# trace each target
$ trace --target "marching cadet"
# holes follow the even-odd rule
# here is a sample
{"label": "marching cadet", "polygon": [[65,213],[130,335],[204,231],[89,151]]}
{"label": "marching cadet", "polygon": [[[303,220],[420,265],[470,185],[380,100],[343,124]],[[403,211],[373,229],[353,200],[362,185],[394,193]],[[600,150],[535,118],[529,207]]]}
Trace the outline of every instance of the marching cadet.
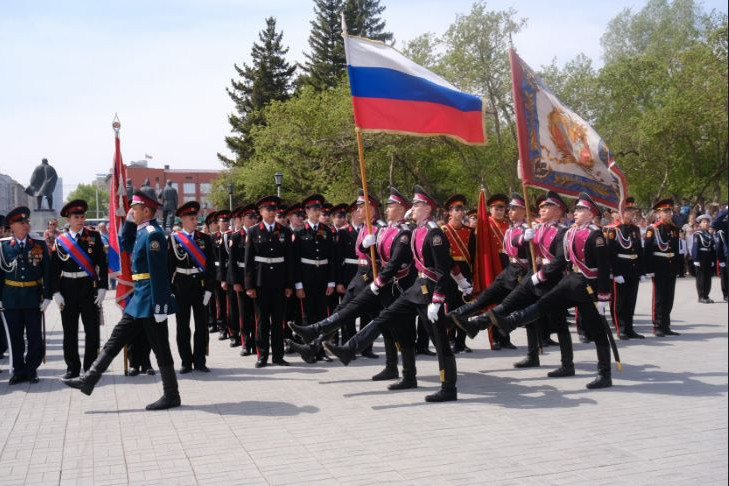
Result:
{"label": "marching cadet", "polygon": [[[28,381],[35,384],[39,381],[37,370],[45,356],[45,340],[42,323],[43,315],[52,298],[52,266],[50,253],[44,241],[30,237],[29,208],[21,206],[13,209],[6,215],[5,224],[9,226],[11,236],[0,241],[0,312],[7,336],[10,353],[10,366],[12,375],[9,380],[10,385]],[[27,339],[27,354],[24,340]]]}
{"label": "marching cadet", "polygon": [[724,302],[729,301],[729,270],[727,267],[727,257],[729,254],[729,240],[726,233],[729,232],[729,211],[725,209],[716,216],[711,226],[715,231],[717,258],[719,265],[719,272],[721,288]]}
{"label": "marching cadet", "polygon": [[67,369],[64,378],[74,378],[79,376],[81,365],[78,348],[78,321],[80,316],[82,320],[85,334],[85,344],[83,370],[87,371],[97,357],[100,344],[100,315],[105,294],[108,288],[108,266],[103,241],[99,233],[84,227],[85,217],[88,206],[85,200],[72,200],[64,206],[59,214],[69,222],[69,231],[61,234],[56,238],[53,254],[53,277],[54,299],[60,308],[63,331],[63,352]]}
{"label": "marching cadet", "polygon": [[[491,331],[490,320],[467,320],[467,318],[484,310],[489,306],[500,303],[521,281],[529,272],[531,268],[529,245],[524,236],[527,226],[525,221],[526,213],[526,205],[522,196],[517,193],[513,193],[509,202],[509,219],[511,223],[510,227],[504,232],[502,245],[504,249],[504,254],[508,256],[509,262],[494,280],[490,286],[481,292],[467,304],[461,306],[448,314],[455,324],[465,330],[472,339],[476,336],[479,331],[487,329],[496,336],[502,333]],[[515,348],[510,341],[500,340],[511,348]],[[496,340],[494,340],[494,349],[498,349]]]}
{"label": "marching cadet", "polygon": [[156,357],[163,385],[162,398],[146,406],[146,410],[161,410],[180,406],[181,401],[168,338],[167,316],[176,312],[176,303],[172,293],[167,256],[167,244],[164,233],[154,216],[160,204],[140,190],[135,190],[120,238],[120,247],[131,253],[132,279],[134,283],[134,291],[124,310],[122,318],[112,331],[100,354],[88,370],[79,377],[62,381],[68,386],[77,389],[89,396],[97,383],[116,355],[140,333],[145,333]]}
{"label": "marching cadet", "polygon": [[715,302],[709,296],[711,289],[712,277],[714,273],[714,267],[717,256],[716,247],[713,235],[709,233],[711,218],[708,214],[704,214],[695,219],[699,224],[699,230],[695,231],[693,235],[692,258],[696,273],[696,285],[699,303],[709,304]]}
{"label": "marching cadet", "polygon": [[212,236],[216,271],[216,287],[215,292],[219,335],[218,340],[225,340],[229,338],[230,334],[229,327],[230,329],[229,316],[231,306],[228,297],[226,280],[227,274],[225,270],[227,269],[228,248],[227,248],[230,229],[231,212],[227,210],[222,210],[217,212],[218,224],[218,230]]}
{"label": "marching cadet", "polygon": [[[333,226],[337,235],[337,242],[335,246],[335,252],[336,272],[337,278],[335,290],[335,295],[337,299],[337,305],[333,307],[329,314],[331,315],[343,300],[349,282],[356,276],[359,262],[356,250],[356,245],[358,232],[354,225],[347,221],[347,215],[350,208],[350,204],[342,203],[334,206],[331,211]],[[349,339],[355,332],[355,319],[352,319],[342,326],[342,341]]]}
{"label": "marching cadet", "polygon": [[633,327],[633,319],[638,294],[640,279],[644,273],[643,256],[640,233],[640,229],[634,223],[638,208],[636,208],[634,198],[629,197],[625,200],[622,212],[622,222],[606,228],[612,272],[613,284],[612,315],[615,326],[621,340],[630,339],[644,339],[643,335],[638,334]]}
{"label": "marching cadet", "polygon": [[[555,269],[560,272],[570,263],[573,271],[569,273],[535,302],[520,310],[516,310],[509,315],[499,312],[498,307],[488,311],[490,318],[499,328],[500,332],[508,333],[516,327],[536,320],[542,315],[576,306],[580,312],[582,323],[594,338],[598,361],[598,376],[585,386],[589,389],[612,387],[611,370],[610,346],[607,334],[610,330],[602,320],[610,299],[610,259],[606,242],[601,228],[591,223],[595,215],[599,215],[601,211],[587,193],[580,193],[574,212],[575,221],[559,243],[565,250],[556,256],[556,260],[546,264],[540,271],[532,276],[531,281],[537,288],[545,282],[548,275]],[[574,365],[570,373],[574,376]]]}
{"label": "marching cadet", "polygon": [[653,289],[652,315],[654,336],[663,337],[667,335],[681,335],[670,328],[671,323],[670,318],[674,300],[675,288],[679,265],[683,265],[679,253],[679,229],[672,223],[673,205],[673,199],[667,198],[657,202],[653,207],[658,216],[658,220],[646,230],[644,245],[644,252],[647,277],[652,277]]}
{"label": "marching cadet", "polygon": [[246,238],[249,231],[258,221],[258,213],[254,204],[250,204],[240,208],[241,228],[231,236],[230,257],[227,281],[228,285],[232,285],[235,293],[239,312],[239,333],[241,341],[241,356],[248,356],[254,353],[255,347],[255,314],[254,301],[246,293],[244,288],[245,274],[245,256]]}
{"label": "marching cadet", "polygon": [[281,202],[277,196],[265,196],[257,201],[256,205],[263,220],[249,229],[246,240],[244,282],[247,295],[254,300],[257,317],[255,338],[257,354],[256,368],[267,367],[270,346],[272,353],[272,363],[281,366],[290,366],[283,358],[284,351],[283,342],[284,309],[286,300],[291,294],[294,277],[292,234],[290,230],[275,222],[276,208]]}
{"label": "marching cadet", "polygon": [[304,313],[308,322],[318,322],[327,317],[327,298],[333,294],[336,282],[335,248],[336,238],[336,233],[328,226],[319,222],[324,198],[319,194],[313,194],[302,201],[307,217],[304,227],[295,232],[293,245],[294,261],[295,288],[297,297],[303,301]]}
{"label": "marching cadet", "polygon": [[240,327],[241,327],[238,300],[234,287],[234,282],[230,267],[235,264],[231,259],[232,248],[234,244],[233,239],[234,235],[240,231],[242,224],[242,217],[241,212],[245,206],[238,206],[231,211],[231,225],[227,232],[223,233],[223,243],[220,250],[225,249],[220,253],[219,268],[222,275],[221,288],[225,290],[226,296],[227,316],[228,318],[226,326],[230,347],[236,347],[241,346]]}
{"label": "marching cadet", "polygon": [[[455,309],[461,306],[464,298],[472,292],[473,266],[473,260],[476,250],[475,230],[463,224],[467,204],[465,196],[458,194],[453,194],[445,201],[444,206],[448,214],[448,223],[441,228],[448,239],[453,265],[451,274],[458,277],[458,287],[450,286],[450,292],[447,298],[446,311]],[[453,353],[472,352],[465,344],[466,334],[461,328],[455,328],[455,342],[453,348]]]}
{"label": "marching cadet", "polygon": [[[303,220],[305,217],[301,203],[297,202],[288,206],[284,213],[288,224],[283,226],[288,227],[292,233],[292,239],[294,232],[303,227]],[[303,305],[293,292],[286,300],[286,304],[285,319],[286,323],[302,324],[302,315]],[[294,336],[288,325],[284,326],[284,335],[286,344],[285,349],[286,354],[291,354],[295,352],[291,348],[288,343]]]}
{"label": "marching cadet", "polygon": [[[209,334],[218,330],[217,313],[218,315],[217,300],[215,297],[215,288],[213,291],[214,297],[210,299],[207,309]],[[210,236],[212,242],[215,234],[218,230],[217,216],[217,212],[213,211],[207,215],[204,221],[203,232],[209,236]],[[214,264],[217,262],[214,243],[212,246],[213,253],[212,258]],[[215,280],[215,287],[217,290],[217,281]],[[214,270],[217,270],[217,266],[214,265]]]}
{"label": "marching cadet", "polygon": [[[212,242],[210,236],[197,230],[197,216],[200,210],[200,204],[195,201],[190,201],[177,208],[175,215],[180,218],[182,227],[180,231],[172,232],[168,238],[168,258],[172,289],[177,301],[177,330],[176,339],[181,361],[180,375],[190,373],[193,369],[204,372],[210,371],[206,364],[206,356],[209,340],[209,334],[207,323],[206,308],[211,299],[215,285],[215,269],[213,257]],[[195,323],[192,349],[190,343],[191,333],[190,328],[191,313],[194,317]]]}
{"label": "marching cadet", "polygon": [[452,264],[448,240],[439,226],[430,216],[438,209],[438,203],[417,184],[414,189],[412,216],[417,225],[412,234],[411,245],[413,260],[418,273],[418,279],[363,329],[341,347],[325,342],[324,347],[344,364],[348,364],[356,352],[371,344],[382,329],[393,329],[396,335],[402,336],[410,328],[402,325],[415,311],[425,323],[436,346],[441,380],[441,390],[425,397],[426,402],[439,402],[457,400],[457,373],[455,356],[450,348],[445,326],[441,326],[436,323],[443,317],[442,308],[449,290],[447,286],[454,285],[451,274]]}
{"label": "marching cadet", "polygon": [[[507,206],[511,205],[509,198],[503,194],[494,194],[486,202],[490,216],[489,221],[490,229],[494,237],[492,241],[496,244],[502,270],[509,266],[510,259],[505,250],[505,235],[511,226],[506,216]],[[488,328],[489,338],[492,343],[492,349],[497,350],[502,348],[517,349],[511,342],[509,335],[505,336],[501,333],[495,332],[493,327]],[[517,204],[522,196],[517,195],[519,199],[512,198]],[[549,339],[549,333],[546,333],[546,338]],[[523,203],[521,207],[526,207]]]}

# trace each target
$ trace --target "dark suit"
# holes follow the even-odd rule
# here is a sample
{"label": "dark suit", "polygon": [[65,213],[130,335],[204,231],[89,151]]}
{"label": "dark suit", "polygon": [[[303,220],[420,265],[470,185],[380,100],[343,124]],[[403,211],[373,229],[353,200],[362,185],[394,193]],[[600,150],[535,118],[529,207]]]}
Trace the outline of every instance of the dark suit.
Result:
{"label": "dark suit", "polygon": [[[633,333],[633,320],[641,275],[645,273],[644,269],[643,254],[639,227],[632,224],[621,224],[607,228],[608,246],[612,269],[613,279],[613,288],[612,311],[613,321],[617,331],[623,335]],[[615,282],[615,277],[623,277],[624,283]]]}
{"label": "dark suit", "polygon": [[307,222],[303,227],[294,233],[293,251],[294,265],[294,281],[297,290],[303,288],[305,295],[303,304],[306,317],[310,322],[317,322],[327,317],[327,297],[325,293],[328,287],[336,283],[336,270],[335,255],[336,233],[329,226],[322,224],[317,225],[316,229]]}
{"label": "dark suit", "polygon": [[[246,237],[247,233],[245,229],[242,229],[232,235],[231,240],[229,262],[227,270],[227,283],[232,289],[235,283],[245,287],[245,253]],[[255,345],[254,341],[255,331],[255,314],[254,301],[246,294],[245,289],[241,292],[235,292],[238,310],[239,322],[239,331],[241,338],[241,345],[245,346],[250,353]]]}

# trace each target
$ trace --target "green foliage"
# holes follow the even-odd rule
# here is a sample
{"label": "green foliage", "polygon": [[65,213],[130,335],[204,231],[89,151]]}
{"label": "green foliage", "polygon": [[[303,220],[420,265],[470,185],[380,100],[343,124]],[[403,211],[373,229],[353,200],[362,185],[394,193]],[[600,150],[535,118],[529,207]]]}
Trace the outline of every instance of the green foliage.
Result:
{"label": "green foliage", "polygon": [[98,198],[99,206],[98,217],[101,218],[108,216],[109,196],[109,192],[107,187],[99,187],[93,184],[79,184],[74,191],[68,194],[67,201],[81,199],[87,202],[88,206],[88,210],[86,214],[88,218],[97,218],[97,208],[96,201],[98,190]]}
{"label": "green foliage", "polygon": [[380,17],[386,8],[380,5],[380,0],[346,0],[343,9],[345,21],[347,26],[348,34],[367,38],[384,42],[391,42],[393,39],[393,33],[385,31],[385,21]]}
{"label": "green foliage", "polygon": [[306,60],[303,68],[305,75],[299,80],[297,84],[312,86],[319,90],[334,87],[340,83],[346,67],[346,61],[342,37],[341,14],[343,6],[343,0],[314,0],[315,19],[311,21],[312,29],[308,40],[311,52],[304,54]]}
{"label": "green foliage", "polygon": [[296,68],[288,63],[285,58],[288,51],[282,44],[283,33],[276,32],[276,19],[270,16],[266,21],[266,28],[259,33],[260,44],[254,43],[251,52],[252,66],[244,64],[242,68],[234,63],[234,68],[239,76],[239,80],[231,79],[231,88],[225,88],[235,105],[235,112],[228,116],[232,134],[225,138],[227,147],[234,153],[234,159],[218,153],[218,158],[228,167],[244,165],[254,152],[251,128],[264,122],[260,111],[272,100],[285,100],[290,96],[292,77]]}

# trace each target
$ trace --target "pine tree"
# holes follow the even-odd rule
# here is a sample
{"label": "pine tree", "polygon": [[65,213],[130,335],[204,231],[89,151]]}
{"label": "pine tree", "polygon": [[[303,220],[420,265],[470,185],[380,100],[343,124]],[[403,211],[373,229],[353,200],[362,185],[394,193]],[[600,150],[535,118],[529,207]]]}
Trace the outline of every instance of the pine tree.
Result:
{"label": "pine tree", "polygon": [[393,33],[384,31],[386,22],[380,17],[386,7],[380,5],[380,0],[346,0],[344,7],[344,14],[348,32],[350,34],[384,42],[391,42],[393,39]]}
{"label": "pine tree", "polygon": [[231,79],[231,88],[225,88],[235,105],[235,112],[228,116],[232,134],[225,138],[226,145],[234,154],[234,159],[218,153],[218,157],[227,167],[243,165],[253,154],[253,140],[250,133],[253,126],[263,124],[261,109],[273,100],[287,100],[290,96],[292,85],[292,77],[296,68],[288,63],[285,58],[289,48],[282,45],[283,32],[276,32],[276,19],[270,16],[266,21],[266,28],[259,33],[259,43],[254,43],[251,52],[252,66],[244,64],[242,68],[234,63],[234,68],[240,78],[239,80]]}
{"label": "pine tree", "polygon": [[299,83],[311,85],[320,90],[336,86],[344,72],[346,62],[342,37],[341,16],[343,5],[343,0],[314,0],[315,19],[311,23],[312,29],[308,41],[312,53],[305,53],[306,62],[303,68],[306,74]]}

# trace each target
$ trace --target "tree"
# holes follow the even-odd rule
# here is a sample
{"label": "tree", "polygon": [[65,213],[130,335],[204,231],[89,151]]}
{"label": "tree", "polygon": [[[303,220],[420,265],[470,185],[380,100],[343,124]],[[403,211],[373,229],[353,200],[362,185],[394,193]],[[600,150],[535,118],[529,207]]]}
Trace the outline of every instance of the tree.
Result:
{"label": "tree", "polygon": [[[109,193],[107,186],[100,187],[94,184],[79,184],[74,191],[68,194],[67,201],[71,201],[76,199],[80,199],[86,201],[88,205],[87,217],[92,218],[103,218],[108,217]],[[97,194],[99,203],[98,212],[96,204],[97,198]]]}
{"label": "tree", "polygon": [[384,42],[391,42],[393,39],[393,33],[384,31],[386,22],[382,20],[381,15],[384,11],[385,7],[380,5],[380,0],[346,0],[344,7],[344,16],[347,27],[348,34],[367,38]]}
{"label": "tree", "polygon": [[241,80],[231,79],[231,88],[225,88],[235,105],[235,113],[231,113],[228,118],[233,134],[225,138],[226,144],[234,155],[233,159],[218,153],[218,158],[228,167],[244,165],[253,154],[253,142],[250,128],[263,122],[260,112],[270,101],[287,99],[290,95],[293,75],[296,67],[289,64],[285,58],[289,47],[283,47],[282,41],[283,33],[276,32],[276,19],[270,16],[266,21],[266,28],[258,34],[260,43],[254,43],[251,52],[252,66],[244,64],[242,68],[234,63],[234,67]]}
{"label": "tree", "polygon": [[314,0],[315,19],[311,21],[312,28],[308,42],[312,52],[304,54],[306,61],[303,67],[305,75],[299,84],[312,86],[319,90],[335,87],[341,81],[346,65],[345,55],[342,37],[341,14],[343,6],[342,0]]}

